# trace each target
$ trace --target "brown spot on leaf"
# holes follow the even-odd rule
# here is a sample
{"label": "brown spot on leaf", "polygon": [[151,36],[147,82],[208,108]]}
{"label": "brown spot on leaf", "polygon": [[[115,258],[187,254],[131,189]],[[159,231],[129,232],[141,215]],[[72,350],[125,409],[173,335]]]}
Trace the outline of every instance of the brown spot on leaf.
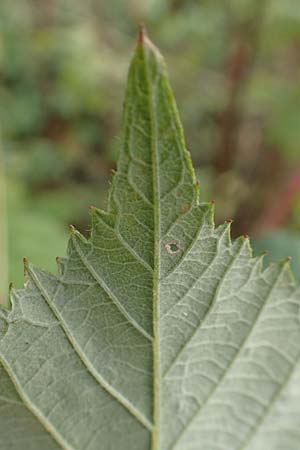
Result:
{"label": "brown spot on leaf", "polygon": [[176,255],[180,253],[184,250],[184,247],[176,240],[171,240],[165,244],[166,251],[171,255]]}
{"label": "brown spot on leaf", "polygon": [[183,203],[181,206],[181,212],[184,213],[188,212],[189,208],[190,210],[190,205],[187,203]]}

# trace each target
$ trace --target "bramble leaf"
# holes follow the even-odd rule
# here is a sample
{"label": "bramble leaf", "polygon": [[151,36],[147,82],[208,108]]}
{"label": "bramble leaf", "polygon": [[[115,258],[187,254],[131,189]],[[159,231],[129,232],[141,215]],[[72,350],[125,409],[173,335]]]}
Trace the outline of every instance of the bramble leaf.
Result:
{"label": "bramble leaf", "polygon": [[262,270],[262,257],[253,258],[247,236],[230,241],[230,221],[215,229],[213,221],[213,203],[199,203],[197,185],[162,57],[142,31],[129,73],[123,120],[123,139],[117,171],[113,179],[107,212],[92,208],[92,231],[89,241],[71,226],[67,258],[58,260],[59,276],[54,276],[24,261],[29,283],[22,290],[10,290],[11,310],[0,309],[0,450],[58,450],[296,450],[300,450],[300,326],[299,321],[300,287],[294,285],[287,260]]}

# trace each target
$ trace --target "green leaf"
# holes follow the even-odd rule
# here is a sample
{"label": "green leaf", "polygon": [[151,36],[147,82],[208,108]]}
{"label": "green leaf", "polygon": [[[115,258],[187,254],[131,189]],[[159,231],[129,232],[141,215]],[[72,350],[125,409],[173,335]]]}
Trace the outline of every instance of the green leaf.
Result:
{"label": "green leaf", "polygon": [[3,367],[0,365],[0,415],[1,419],[0,424],[0,441],[1,449],[17,450],[26,448],[32,450],[59,450],[61,447],[51,438],[50,434],[46,433],[43,427],[35,417],[26,407],[18,395],[14,386]]}
{"label": "green leaf", "polygon": [[213,204],[198,203],[198,189],[162,58],[156,49],[142,33],[130,68],[124,112],[123,142],[118,167],[110,192],[108,213],[92,208],[92,233],[88,241],[72,227],[67,258],[58,261],[60,275],[54,276],[24,261],[29,283],[23,290],[11,290],[11,310],[2,309],[0,319],[0,423],[4,430],[0,435],[0,449],[21,450],[25,447],[36,450],[37,438],[42,449],[101,450],[300,450],[300,332],[299,317],[300,291],[291,278],[288,260],[262,270],[262,258],[253,258],[247,237],[243,237],[231,243],[229,222],[215,229],[213,222]]}

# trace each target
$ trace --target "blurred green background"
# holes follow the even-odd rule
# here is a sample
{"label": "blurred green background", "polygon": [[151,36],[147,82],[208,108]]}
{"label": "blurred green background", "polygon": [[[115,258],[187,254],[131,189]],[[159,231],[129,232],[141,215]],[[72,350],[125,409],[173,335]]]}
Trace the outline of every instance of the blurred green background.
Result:
{"label": "blurred green background", "polygon": [[166,58],[172,83],[184,126],[188,147],[192,154],[204,200],[216,200],[217,223],[234,217],[233,235],[250,234],[256,253],[268,249],[270,260],[293,255],[293,268],[297,277],[300,272],[300,3],[290,0],[150,0],[146,1],[56,0],[0,0],[0,121],[1,133],[0,160],[0,265],[3,297],[8,281],[13,280],[17,287],[23,284],[22,256],[26,255],[31,261],[48,269],[55,270],[55,256],[65,254],[68,223],[72,223],[86,235],[89,229],[88,204],[104,206],[110,173],[115,164],[119,143],[121,110],[129,60],[135,45],[138,23],[146,23],[149,33]]}

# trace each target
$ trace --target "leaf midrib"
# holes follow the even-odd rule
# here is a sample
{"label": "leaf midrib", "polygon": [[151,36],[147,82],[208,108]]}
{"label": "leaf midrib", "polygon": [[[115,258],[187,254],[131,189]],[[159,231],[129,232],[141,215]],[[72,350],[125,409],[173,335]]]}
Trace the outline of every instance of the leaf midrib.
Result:
{"label": "leaf midrib", "polygon": [[[160,314],[159,291],[160,269],[160,244],[161,240],[160,235],[160,188],[158,168],[158,143],[157,126],[152,85],[150,81],[150,77],[146,52],[146,43],[143,41],[142,46],[143,56],[145,64],[145,73],[148,90],[150,123],[151,129],[151,149],[152,171],[153,204],[154,220],[154,253],[153,276],[153,394],[154,398],[153,409],[153,421],[154,425],[152,433],[152,450],[160,450],[160,402],[161,396],[160,392],[161,388],[160,371]],[[158,84],[154,82],[154,88]],[[157,71],[155,76],[158,77]]]}

